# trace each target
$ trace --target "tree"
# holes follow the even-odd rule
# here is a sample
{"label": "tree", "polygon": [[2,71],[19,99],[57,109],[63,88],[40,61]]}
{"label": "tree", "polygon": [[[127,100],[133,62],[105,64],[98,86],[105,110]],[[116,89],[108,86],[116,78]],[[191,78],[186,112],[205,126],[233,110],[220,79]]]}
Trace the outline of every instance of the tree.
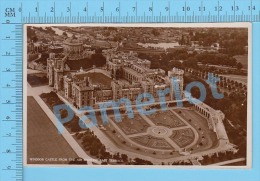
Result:
{"label": "tree", "polygon": [[135,161],[135,165],[152,165],[152,162],[138,158],[135,158],[134,161]]}
{"label": "tree", "polygon": [[88,134],[84,136],[83,141],[82,143],[87,146],[87,145],[91,145],[92,144],[94,140],[93,141],[93,136],[89,134]]}
{"label": "tree", "polygon": [[187,60],[183,62],[183,65],[187,67],[196,68],[198,67],[197,62],[198,61],[197,58],[193,57],[189,57],[188,59],[187,57]]}
{"label": "tree", "polygon": [[124,162],[127,162],[128,160],[128,156],[125,154],[121,154],[121,157]]}
{"label": "tree", "polygon": [[159,36],[160,34],[160,32],[158,30],[154,29],[153,28],[152,33],[154,36]]}
{"label": "tree", "polygon": [[237,64],[237,69],[240,70],[244,67],[243,66],[240,62],[238,63]]}
{"label": "tree", "polygon": [[68,115],[68,111],[66,109],[62,109],[61,111],[60,109],[60,115],[62,119],[67,117]]}
{"label": "tree", "polygon": [[27,29],[27,37],[34,42],[36,42],[38,39],[36,35],[35,30],[30,27],[32,26],[28,26]]}
{"label": "tree", "polygon": [[68,37],[67,33],[64,31],[62,34],[63,36]]}
{"label": "tree", "polygon": [[115,153],[113,156],[113,159],[118,160],[120,160],[120,154],[119,153]]}
{"label": "tree", "polygon": [[90,153],[91,155],[96,156],[99,152],[99,144],[97,142],[93,142],[90,148]]}
{"label": "tree", "polygon": [[182,45],[186,44],[185,43],[184,36],[183,34],[180,40],[179,39],[179,44]]}
{"label": "tree", "polygon": [[82,129],[79,125],[79,118],[76,116],[74,116],[73,120],[72,120],[70,125],[71,127],[71,131],[73,132],[77,132],[81,130]]}

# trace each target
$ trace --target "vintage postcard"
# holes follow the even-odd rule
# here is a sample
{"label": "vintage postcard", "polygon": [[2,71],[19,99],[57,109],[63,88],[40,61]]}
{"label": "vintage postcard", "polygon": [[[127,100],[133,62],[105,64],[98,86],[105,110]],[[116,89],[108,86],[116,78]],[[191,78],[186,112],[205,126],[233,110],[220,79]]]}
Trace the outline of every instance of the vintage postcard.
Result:
{"label": "vintage postcard", "polygon": [[187,168],[250,168],[252,160],[252,77],[251,23],[207,23],[159,24],[28,24],[24,28],[24,164],[32,166],[58,166],[131,167],[135,164],[139,167],[174,168],[182,167]]}

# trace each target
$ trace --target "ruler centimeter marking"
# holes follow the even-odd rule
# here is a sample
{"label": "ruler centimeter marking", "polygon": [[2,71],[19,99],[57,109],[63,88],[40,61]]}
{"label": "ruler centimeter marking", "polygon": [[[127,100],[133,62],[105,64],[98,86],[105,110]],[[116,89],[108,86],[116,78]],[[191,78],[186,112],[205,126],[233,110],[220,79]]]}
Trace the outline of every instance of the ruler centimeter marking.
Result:
{"label": "ruler centimeter marking", "polygon": [[22,23],[9,23],[5,22],[4,24],[1,24],[1,51],[0,66],[1,70],[0,75],[0,82],[1,86],[0,91],[0,95],[1,99],[0,104],[1,109],[0,110],[0,130],[1,154],[0,158],[1,166],[0,170],[1,174],[0,180],[10,180],[23,181],[22,148],[22,114],[23,110],[22,103],[23,105],[22,98],[23,93],[22,84],[22,79],[23,75],[22,66]]}
{"label": "ruler centimeter marking", "polygon": [[23,77],[23,59],[22,55],[23,43],[23,24],[28,23],[114,23],[118,22],[123,23],[129,23],[148,22],[152,23],[159,22],[169,23],[176,22],[241,22],[245,21],[254,22],[260,22],[260,0],[254,0],[247,1],[243,0],[213,0],[209,1],[205,0],[174,0],[170,1],[164,0],[159,1],[145,0],[141,2],[129,0],[121,1],[115,0],[101,1],[97,0],[77,1],[55,1],[47,0],[43,2],[30,0],[21,2],[17,1],[3,0],[0,6],[0,29],[1,27],[0,36],[0,109],[0,164],[0,180],[19,181],[23,180],[22,134],[23,98],[23,87],[22,83]]}
{"label": "ruler centimeter marking", "polygon": [[[54,2],[50,1],[40,2],[31,1],[30,3],[22,2],[27,5],[25,6],[20,5],[20,16],[22,19],[19,23],[67,23],[94,22],[99,23],[106,22],[110,23],[117,22],[125,23],[145,22],[204,22],[230,22],[235,21],[240,22],[247,21],[260,22],[260,1],[256,0],[246,1],[242,0],[232,1],[227,0],[217,1],[199,1],[189,0],[183,1],[179,0],[171,1],[159,1],[161,3],[145,0],[140,3],[128,0],[123,2],[110,0],[108,1],[91,1],[86,2],[82,1],[75,2],[59,1]],[[92,8],[89,8],[88,2],[89,2]]]}

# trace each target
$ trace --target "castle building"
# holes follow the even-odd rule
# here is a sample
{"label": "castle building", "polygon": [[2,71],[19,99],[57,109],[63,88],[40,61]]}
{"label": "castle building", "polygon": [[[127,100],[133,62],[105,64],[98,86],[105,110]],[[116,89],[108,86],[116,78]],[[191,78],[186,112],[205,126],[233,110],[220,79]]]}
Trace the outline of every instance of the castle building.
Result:
{"label": "castle building", "polygon": [[113,96],[113,100],[116,100],[122,97],[126,97],[130,100],[134,100],[140,93],[149,93],[153,95],[153,97],[158,98],[158,91],[168,88],[170,89],[170,94],[166,96],[166,100],[175,100],[175,96],[174,89],[172,82],[172,78],[175,77],[179,87],[178,93],[182,96],[183,94],[183,77],[184,71],[176,68],[174,68],[170,71],[168,71],[167,77],[164,70],[160,69],[150,69],[151,62],[148,60],[139,59],[135,53],[131,52],[127,53],[121,52],[115,52],[106,52],[107,58],[106,62],[107,70],[116,81],[112,81]]}
{"label": "castle building", "polygon": [[[132,52],[126,53],[118,51],[114,49],[106,52],[106,65],[104,69],[93,68],[91,71],[84,71],[82,68],[78,71],[71,71],[66,62],[70,58],[66,49],[66,54],[56,54],[52,53],[47,61],[47,72],[49,80],[49,85],[52,86],[69,101],[79,108],[86,106],[96,107],[98,103],[112,100],[116,101],[121,98],[127,98],[134,102],[138,95],[144,93],[149,93],[154,97],[156,101],[159,101],[159,96],[158,91],[169,88],[170,92],[164,95],[166,101],[172,100],[173,101],[176,99],[174,91],[177,92],[183,97],[183,77],[184,71],[176,68],[174,68],[166,74],[165,70],[159,69],[150,69],[151,61],[139,59],[136,54]],[[178,84],[179,89],[177,91],[172,82],[172,78],[175,77],[174,81]],[[81,49],[78,49],[79,54]]]}
{"label": "castle building", "polygon": [[63,54],[50,53],[49,56],[49,58],[47,60],[47,77],[49,80],[49,86],[53,86],[55,89],[59,90],[60,88],[63,84],[63,77],[64,73],[68,73],[70,71],[69,67],[66,66],[65,63],[68,57]]}

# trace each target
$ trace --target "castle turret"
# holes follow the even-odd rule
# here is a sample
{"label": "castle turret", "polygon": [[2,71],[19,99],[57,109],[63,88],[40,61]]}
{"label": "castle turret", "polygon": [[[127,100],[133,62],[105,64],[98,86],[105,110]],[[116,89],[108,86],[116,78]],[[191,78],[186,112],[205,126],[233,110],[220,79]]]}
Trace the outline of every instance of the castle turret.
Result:
{"label": "castle turret", "polygon": [[[176,95],[180,95],[181,97],[185,96],[183,94],[183,79],[184,71],[180,69],[174,67],[172,70],[168,71],[168,76],[170,80],[170,85],[171,93],[170,91],[171,100],[176,100]],[[175,85],[175,83],[178,83],[178,89]],[[172,82],[173,80],[174,82],[174,83]]]}
{"label": "castle turret", "polygon": [[49,79],[49,86],[53,86],[56,90],[62,90],[63,88],[63,81],[64,69],[64,65],[66,61],[66,56],[62,55],[64,54],[59,54],[51,53],[50,52],[49,57],[47,60],[47,76]]}

